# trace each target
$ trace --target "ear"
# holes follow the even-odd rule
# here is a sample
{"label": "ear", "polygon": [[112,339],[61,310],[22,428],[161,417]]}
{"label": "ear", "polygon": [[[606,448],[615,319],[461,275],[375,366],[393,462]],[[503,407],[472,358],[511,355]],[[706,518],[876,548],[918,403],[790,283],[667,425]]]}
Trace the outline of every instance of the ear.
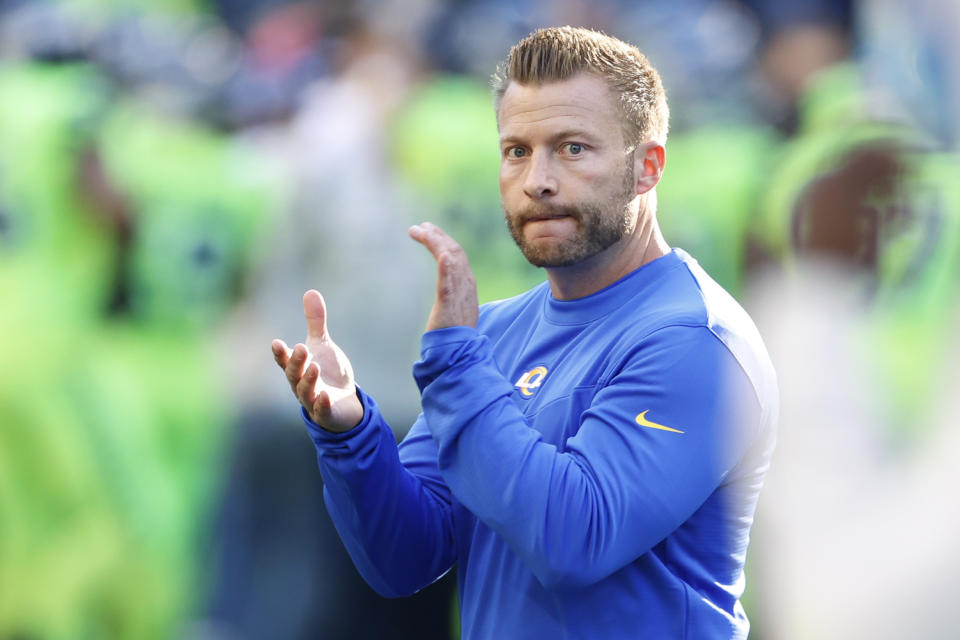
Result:
{"label": "ear", "polygon": [[636,194],[643,194],[651,190],[659,183],[665,167],[666,155],[665,146],[652,140],[638,145],[634,152],[634,175],[636,179]]}

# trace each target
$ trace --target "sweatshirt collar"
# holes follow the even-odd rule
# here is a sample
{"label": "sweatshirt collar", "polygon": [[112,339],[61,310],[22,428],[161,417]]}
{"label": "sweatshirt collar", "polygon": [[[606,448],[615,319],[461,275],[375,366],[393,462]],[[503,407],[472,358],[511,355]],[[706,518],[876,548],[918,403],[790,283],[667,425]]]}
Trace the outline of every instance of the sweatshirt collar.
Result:
{"label": "sweatshirt collar", "polygon": [[544,307],[544,316],[548,321],[558,324],[581,324],[591,322],[612,312],[656,284],[666,272],[681,263],[682,259],[676,248],[668,253],[644,265],[604,288],[587,296],[571,300],[559,300],[555,299],[547,286]]}

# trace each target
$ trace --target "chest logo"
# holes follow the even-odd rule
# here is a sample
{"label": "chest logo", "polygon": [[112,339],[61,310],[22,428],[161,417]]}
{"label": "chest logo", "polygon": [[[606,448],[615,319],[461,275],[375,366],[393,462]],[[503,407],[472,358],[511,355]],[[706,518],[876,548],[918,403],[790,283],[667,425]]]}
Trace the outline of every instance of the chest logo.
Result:
{"label": "chest logo", "polygon": [[636,416],[636,422],[642,426],[665,431],[683,434],[683,431],[660,424],[651,421],[646,418],[647,410],[646,410]]}
{"label": "chest logo", "polygon": [[542,383],[548,372],[547,368],[543,366],[538,366],[533,369],[524,373],[517,381],[515,385],[524,396],[532,396],[534,392]]}

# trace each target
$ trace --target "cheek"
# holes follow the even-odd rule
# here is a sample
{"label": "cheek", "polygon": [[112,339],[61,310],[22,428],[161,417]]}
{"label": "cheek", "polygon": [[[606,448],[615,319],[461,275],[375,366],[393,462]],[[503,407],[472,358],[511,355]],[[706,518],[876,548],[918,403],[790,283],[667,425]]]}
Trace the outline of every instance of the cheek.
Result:
{"label": "cheek", "polygon": [[588,189],[596,194],[609,193],[620,193],[624,188],[624,184],[626,167],[622,164],[618,164],[607,162],[589,166],[585,166],[579,174],[580,182]]}
{"label": "cheek", "polygon": [[585,163],[579,163],[566,168],[558,177],[562,190],[572,197],[585,197],[603,190],[610,177],[604,171],[602,167]]}
{"label": "cheek", "polygon": [[499,184],[502,197],[506,197],[511,191],[515,189],[521,184],[521,172],[518,167],[506,165],[501,165],[499,176]]}

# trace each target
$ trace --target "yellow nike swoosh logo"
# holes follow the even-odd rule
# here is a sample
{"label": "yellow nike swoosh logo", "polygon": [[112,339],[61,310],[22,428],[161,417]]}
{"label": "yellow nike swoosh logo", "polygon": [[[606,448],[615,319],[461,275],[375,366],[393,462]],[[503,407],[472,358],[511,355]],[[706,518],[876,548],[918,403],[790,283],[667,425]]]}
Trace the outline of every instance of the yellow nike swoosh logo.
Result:
{"label": "yellow nike swoosh logo", "polygon": [[665,431],[683,434],[683,431],[652,422],[646,419],[647,410],[637,415],[636,422],[642,426],[643,426]]}

